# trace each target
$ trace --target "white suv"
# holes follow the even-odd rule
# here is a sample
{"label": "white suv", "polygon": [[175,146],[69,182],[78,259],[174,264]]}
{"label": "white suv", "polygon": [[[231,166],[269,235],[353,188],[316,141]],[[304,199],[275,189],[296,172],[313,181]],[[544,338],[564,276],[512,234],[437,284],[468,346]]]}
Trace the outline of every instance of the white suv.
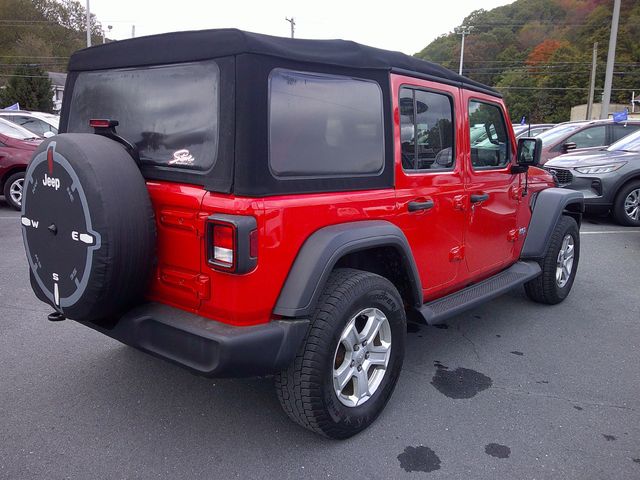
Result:
{"label": "white suv", "polygon": [[22,111],[0,111],[0,118],[13,122],[25,128],[41,137],[49,137],[58,133],[59,120],[59,116],[52,114],[42,112]]}

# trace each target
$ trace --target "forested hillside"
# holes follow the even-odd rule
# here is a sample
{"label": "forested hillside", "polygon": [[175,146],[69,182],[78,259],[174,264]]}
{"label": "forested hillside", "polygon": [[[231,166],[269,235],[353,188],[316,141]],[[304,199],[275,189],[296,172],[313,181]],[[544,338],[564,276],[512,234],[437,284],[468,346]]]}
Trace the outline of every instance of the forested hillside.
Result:
{"label": "forested hillside", "polygon": [[[81,4],[72,0],[0,0],[0,85],[5,85],[10,77],[16,74],[16,70],[28,65],[38,64],[46,71],[66,71],[67,58],[76,50],[86,46],[85,11]],[[102,41],[100,26],[92,16],[92,37],[94,44]]]}
{"label": "forested hillside", "polygon": [[[571,106],[587,102],[593,44],[599,42],[596,90],[596,101],[600,100],[603,87],[613,5],[613,0],[518,0],[512,4],[491,10],[476,10],[464,19],[463,24],[474,28],[465,40],[464,75],[497,88],[505,97],[513,120],[525,115],[531,122],[568,121]],[[632,89],[640,95],[640,3],[636,0],[622,0],[611,102],[629,103]],[[415,56],[442,64],[454,71],[458,71],[461,40],[454,32],[440,36]]]}

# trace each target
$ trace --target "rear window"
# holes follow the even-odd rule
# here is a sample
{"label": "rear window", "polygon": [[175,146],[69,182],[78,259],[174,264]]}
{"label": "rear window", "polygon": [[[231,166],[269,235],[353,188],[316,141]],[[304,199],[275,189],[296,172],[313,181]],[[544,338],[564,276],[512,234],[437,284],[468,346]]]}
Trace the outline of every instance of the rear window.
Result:
{"label": "rear window", "polygon": [[271,172],[277,177],[336,177],[380,174],[384,166],[384,140],[382,91],[376,82],[343,76],[275,69],[269,78],[269,159]]}
{"label": "rear window", "polygon": [[214,165],[218,150],[219,88],[219,68],[214,61],[198,63],[102,71],[81,72],[75,82],[69,115],[67,132],[93,132],[88,123],[90,119],[110,119],[119,121],[119,126],[115,128],[119,134],[137,146],[143,163],[156,166],[197,170],[208,170]]}

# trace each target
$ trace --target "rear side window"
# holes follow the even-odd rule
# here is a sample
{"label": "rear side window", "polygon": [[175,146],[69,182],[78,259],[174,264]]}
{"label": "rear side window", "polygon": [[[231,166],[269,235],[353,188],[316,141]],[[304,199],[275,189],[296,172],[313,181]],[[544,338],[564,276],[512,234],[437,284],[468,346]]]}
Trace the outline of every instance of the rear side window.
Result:
{"label": "rear side window", "polygon": [[612,126],[613,138],[612,136],[613,143],[628,135],[636,131],[640,128],[640,125],[632,124],[614,124]]}
{"label": "rear side window", "polygon": [[217,155],[219,107],[219,69],[215,61],[154,67],[86,72],[81,72],[75,82],[69,115],[68,132],[93,132],[88,123],[90,119],[110,119],[119,121],[117,132],[138,147],[142,162],[149,165],[197,170],[207,170],[213,166]]}
{"label": "rear side window", "polygon": [[469,116],[472,165],[474,169],[480,169],[503,168],[510,160],[511,145],[505,120],[500,106],[475,100],[470,100],[469,105]]}
{"label": "rear side window", "polygon": [[577,148],[584,148],[601,146],[606,145],[606,125],[600,125],[602,126],[597,126],[586,128],[566,139],[565,143],[575,143]]}
{"label": "rear side window", "polygon": [[384,138],[382,92],[377,82],[342,76],[274,69],[269,76],[269,163],[272,174],[277,177],[336,177],[380,174],[384,167]]}
{"label": "rear side window", "polygon": [[402,165],[404,170],[450,170],[454,169],[453,134],[453,112],[451,98],[443,94],[403,87],[400,92],[401,136]]}

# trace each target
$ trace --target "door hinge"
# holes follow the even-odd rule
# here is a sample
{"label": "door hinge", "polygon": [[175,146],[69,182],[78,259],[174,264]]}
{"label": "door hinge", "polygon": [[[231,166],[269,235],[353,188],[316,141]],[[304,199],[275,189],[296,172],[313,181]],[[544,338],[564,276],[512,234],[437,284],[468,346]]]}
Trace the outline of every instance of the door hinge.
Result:
{"label": "door hinge", "polygon": [[450,250],[449,255],[449,259],[451,262],[455,262],[462,261],[464,258],[464,245],[460,245],[455,247]]}
{"label": "door hinge", "polygon": [[516,200],[520,200],[523,196],[523,188],[521,187],[515,187],[515,186],[510,188],[510,198]]}
{"label": "door hinge", "polygon": [[161,282],[167,285],[190,293],[196,299],[205,300],[210,298],[210,277],[194,272],[189,272],[165,267],[161,267],[159,272]]}
{"label": "door hinge", "polygon": [[466,196],[464,195],[456,195],[453,200],[453,206],[455,210],[464,211],[466,211]]}

